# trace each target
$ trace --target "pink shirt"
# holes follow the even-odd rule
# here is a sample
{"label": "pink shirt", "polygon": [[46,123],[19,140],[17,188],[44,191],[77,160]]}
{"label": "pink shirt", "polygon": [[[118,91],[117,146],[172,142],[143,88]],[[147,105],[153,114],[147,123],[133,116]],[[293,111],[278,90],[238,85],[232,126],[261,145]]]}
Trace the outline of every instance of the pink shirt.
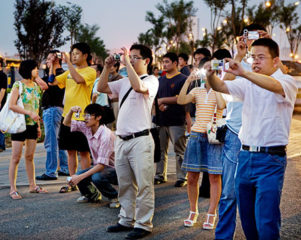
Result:
{"label": "pink shirt", "polygon": [[110,167],[114,167],[114,146],[115,136],[112,131],[105,126],[103,125],[100,126],[94,135],[92,133],[91,128],[86,127],[86,124],[82,121],[71,120],[71,131],[79,131],[83,133],[86,137],[88,142],[93,159],[93,165],[102,164],[109,166]]}

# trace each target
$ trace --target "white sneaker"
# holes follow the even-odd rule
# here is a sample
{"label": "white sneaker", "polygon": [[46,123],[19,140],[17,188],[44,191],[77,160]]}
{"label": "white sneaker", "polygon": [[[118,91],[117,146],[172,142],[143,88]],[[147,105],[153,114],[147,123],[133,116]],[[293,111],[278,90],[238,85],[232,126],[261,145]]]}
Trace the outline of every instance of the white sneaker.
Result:
{"label": "white sneaker", "polygon": [[80,196],[77,200],[78,203],[86,203],[90,200],[88,198],[84,196]]}
{"label": "white sneaker", "polygon": [[110,199],[109,209],[110,208],[119,208],[120,206],[120,204],[117,198],[113,199]]}

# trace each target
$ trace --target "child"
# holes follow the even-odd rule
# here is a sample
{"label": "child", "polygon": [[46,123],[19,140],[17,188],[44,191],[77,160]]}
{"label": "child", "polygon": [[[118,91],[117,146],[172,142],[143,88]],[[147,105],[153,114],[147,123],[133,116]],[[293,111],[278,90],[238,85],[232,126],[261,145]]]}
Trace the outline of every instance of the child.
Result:
{"label": "child", "polygon": [[114,167],[114,143],[115,137],[111,130],[104,125],[115,119],[108,119],[110,118],[108,114],[106,114],[108,108],[103,107],[98,104],[90,104],[85,108],[84,113],[85,121],[81,121],[71,120],[73,113],[79,113],[83,110],[78,106],[73,106],[65,117],[63,123],[65,125],[71,127],[71,131],[80,131],[86,136],[93,159],[93,167],[80,171],[74,175],[71,176],[70,185],[77,185],[80,191],[83,196],[78,198],[76,202],[98,202],[101,198],[101,194],[110,199],[110,207],[115,208],[119,207],[119,203],[117,199],[118,193],[110,184],[117,184],[117,176]]}

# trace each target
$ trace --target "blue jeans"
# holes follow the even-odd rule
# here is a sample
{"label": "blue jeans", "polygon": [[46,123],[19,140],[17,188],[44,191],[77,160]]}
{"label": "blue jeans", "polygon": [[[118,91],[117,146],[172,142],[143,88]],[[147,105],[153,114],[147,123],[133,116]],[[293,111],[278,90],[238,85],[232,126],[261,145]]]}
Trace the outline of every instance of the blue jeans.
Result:
{"label": "blue jeans", "polygon": [[[118,183],[116,172],[114,168],[109,167],[105,167],[102,171],[95,173],[79,182],[78,185],[77,185],[82,195],[87,197],[90,201],[97,200],[100,194],[99,192],[106,197],[110,199],[114,199],[118,197],[118,192],[113,188],[111,184],[113,184],[117,185]],[[75,174],[79,175],[91,169],[92,168],[88,168],[80,171]]]}
{"label": "blue jeans", "polygon": [[58,150],[58,134],[61,122],[62,115],[63,109],[59,107],[51,107],[43,110],[43,118],[45,134],[44,145],[47,153],[46,158],[46,175],[50,177],[56,177],[56,172],[58,164],[58,156],[60,161],[60,168],[62,172],[68,173],[68,164],[67,155],[64,150]]}
{"label": "blue jeans", "polygon": [[0,148],[4,150],[5,150],[5,134],[0,131]]}
{"label": "blue jeans", "polygon": [[276,239],[280,239],[280,227],[281,223],[280,204],[282,190],[286,165],[286,156],[272,155],[268,153],[261,153],[245,151],[242,150],[239,154],[239,158],[235,180],[235,188],[242,225],[246,238],[252,240],[261,239],[259,240]]}
{"label": "blue jeans", "polygon": [[239,152],[241,147],[241,143],[237,135],[229,129],[227,129],[225,140],[222,152],[222,161],[223,165],[222,180],[222,191],[220,200],[219,205],[219,220],[215,232],[215,239],[233,239],[235,231],[236,225],[236,219],[237,205],[235,193],[235,180],[234,178],[237,165],[238,157]]}

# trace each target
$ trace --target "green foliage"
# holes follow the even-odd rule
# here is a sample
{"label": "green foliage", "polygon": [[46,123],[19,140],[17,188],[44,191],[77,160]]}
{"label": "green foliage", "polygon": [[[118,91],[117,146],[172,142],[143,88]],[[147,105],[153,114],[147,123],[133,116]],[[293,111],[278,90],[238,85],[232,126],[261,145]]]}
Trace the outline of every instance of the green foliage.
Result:
{"label": "green foliage", "polygon": [[46,56],[49,50],[55,48],[62,46],[65,42],[66,39],[62,38],[62,34],[64,30],[64,23],[60,8],[55,7],[54,2],[38,0],[16,0],[14,16],[15,20],[14,26],[17,36],[17,40],[15,40],[15,45],[22,59],[33,59],[40,63]]}
{"label": "green foliage", "polygon": [[91,52],[95,54],[96,56],[101,58],[104,60],[108,55],[108,51],[105,47],[103,40],[96,36],[97,31],[100,29],[98,25],[90,25],[86,24],[84,25],[80,25],[77,31],[77,34],[75,40],[78,42],[85,42],[90,46],[91,50]]}
{"label": "green foliage", "polygon": [[67,2],[68,6],[66,6],[60,5],[60,6],[62,10],[62,14],[64,18],[65,28],[70,32],[70,36],[71,46],[74,44],[74,40],[76,39],[79,28],[81,24],[82,8],[78,5]]}

